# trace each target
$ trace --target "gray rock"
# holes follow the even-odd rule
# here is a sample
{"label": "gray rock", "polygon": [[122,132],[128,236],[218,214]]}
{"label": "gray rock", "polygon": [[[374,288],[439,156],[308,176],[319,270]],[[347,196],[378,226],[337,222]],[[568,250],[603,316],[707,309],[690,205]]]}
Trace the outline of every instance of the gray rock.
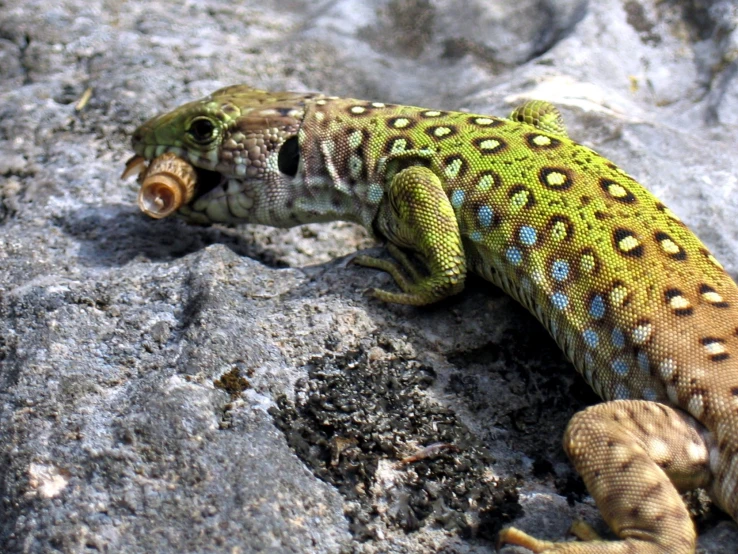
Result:
{"label": "gray rock", "polygon": [[[499,292],[474,279],[462,295],[425,310],[379,304],[362,295],[366,286],[391,286],[386,276],[350,265],[346,256],[373,244],[365,232],[349,224],[313,225],[286,231],[254,226],[242,229],[190,227],[176,220],[149,221],[135,208],[136,184],[119,180],[133,128],[154,114],[233,82],[266,88],[306,90],[443,108],[505,114],[524,98],[548,99],[563,108],[571,136],[608,156],[645,184],[691,226],[735,278],[738,274],[738,138],[738,12],[733,2],[542,2],[389,0],[318,3],[287,1],[183,3],[9,0],[0,14],[0,551],[9,553],[402,552],[491,552],[497,529],[510,521],[545,538],[561,538],[573,517],[584,517],[601,528],[602,522],[559,447],[567,418],[595,399],[533,317]],[[694,503],[704,553],[735,552],[738,526],[698,499]],[[431,456],[415,463],[399,462],[434,443]],[[80,110],[76,104],[89,86],[93,96]]]}

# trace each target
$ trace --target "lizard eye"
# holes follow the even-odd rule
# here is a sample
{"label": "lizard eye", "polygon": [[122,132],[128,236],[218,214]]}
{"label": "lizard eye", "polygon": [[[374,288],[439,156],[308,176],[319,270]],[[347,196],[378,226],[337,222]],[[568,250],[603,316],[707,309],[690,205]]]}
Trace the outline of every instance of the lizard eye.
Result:
{"label": "lizard eye", "polygon": [[206,144],[212,141],[215,137],[215,125],[208,117],[198,117],[191,122],[188,131],[187,131],[194,141],[200,144]]}
{"label": "lizard eye", "polygon": [[278,167],[281,172],[288,176],[293,177],[297,174],[300,159],[299,146],[297,137],[294,136],[287,139],[282,145],[278,154]]}

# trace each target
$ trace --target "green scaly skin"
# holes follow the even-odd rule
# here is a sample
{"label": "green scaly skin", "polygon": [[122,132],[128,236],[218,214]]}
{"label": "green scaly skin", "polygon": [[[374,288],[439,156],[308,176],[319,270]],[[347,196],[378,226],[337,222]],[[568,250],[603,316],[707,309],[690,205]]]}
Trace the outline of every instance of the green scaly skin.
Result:
{"label": "green scaly skin", "polygon": [[[133,149],[146,160],[171,151],[200,169],[198,193],[179,213],[194,222],[257,223],[285,227],[311,222],[345,220],[360,223],[388,243],[396,263],[359,255],[357,263],[390,272],[401,291],[372,291],[381,300],[422,306],[462,291],[468,270],[480,275],[519,300],[544,324],[587,381],[606,402],[575,415],[567,430],[563,445],[619,541],[601,541],[585,528],[575,531],[585,542],[554,543],[537,540],[514,528],[503,531],[500,542],[520,544],[536,552],[573,554],[644,553],[694,553],[696,533],[677,491],[705,486],[714,500],[736,520],[738,512],[738,288],[697,237],[653,195],[607,159],[568,138],[557,109],[545,102],[528,102],[514,111],[509,119],[299,93],[272,93],[234,85],[147,122],[134,133]],[[404,252],[412,250],[425,266],[417,269]]]}

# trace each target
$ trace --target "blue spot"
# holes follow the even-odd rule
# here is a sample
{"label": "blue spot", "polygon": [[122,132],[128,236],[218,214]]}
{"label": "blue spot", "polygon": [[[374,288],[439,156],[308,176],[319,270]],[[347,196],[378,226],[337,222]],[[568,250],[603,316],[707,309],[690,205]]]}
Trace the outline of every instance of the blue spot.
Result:
{"label": "blue spot", "polygon": [[644,372],[648,372],[650,364],[648,356],[644,351],[640,351],[637,356],[637,362],[640,369]]}
{"label": "blue spot", "polygon": [[630,399],[630,394],[627,388],[622,384],[618,384],[615,388],[613,392],[613,399],[619,400],[624,399]]}
{"label": "blue spot", "polygon": [[585,367],[589,368],[593,368],[594,366],[594,361],[592,355],[588,352],[586,353],[585,354],[584,359]]}
{"label": "blue spot", "polygon": [[592,300],[589,311],[590,315],[595,319],[600,319],[604,316],[605,312],[605,304],[603,299],[600,295],[596,295]]}
{"label": "blue spot", "polygon": [[520,228],[519,235],[520,241],[527,246],[531,246],[536,243],[537,239],[537,233],[535,229],[529,226],[523,226]]}
{"label": "blue spot", "polygon": [[451,196],[451,204],[455,209],[459,209],[462,205],[464,201],[465,197],[465,192],[462,190],[454,190]]}
{"label": "blue spot", "polygon": [[649,387],[648,387],[643,390],[642,395],[642,396],[644,400],[653,401],[657,400],[657,395],[655,390]]}
{"label": "blue spot", "polygon": [[627,363],[621,358],[617,358],[611,364],[613,371],[620,375],[625,375],[628,373],[629,367]]}
{"label": "blue spot", "polygon": [[368,191],[367,196],[369,202],[375,204],[380,202],[383,196],[384,192],[381,186],[373,182],[369,187]]}
{"label": "blue spot", "polygon": [[561,260],[555,260],[552,266],[552,275],[554,279],[560,282],[565,281],[569,274],[569,265],[567,261]]}
{"label": "blue spot", "polygon": [[509,262],[515,265],[519,265],[522,261],[522,253],[519,248],[513,247],[509,247],[506,252],[506,256]]}
{"label": "blue spot", "polygon": [[554,306],[560,310],[564,309],[568,306],[569,300],[567,295],[561,292],[557,291],[551,295],[551,299]]}
{"label": "blue spot", "polygon": [[483,239],[483,235],[481,232],[477,231],[472,231],[469,236],[472,241],[477,242],[481,242]]}
{"label": "blue spot", "polygon": [[582,333],[585,343],[591,348],[596,348],[599,343],[599,337],[597,332],[591,329],[587,329]]}
{"label": "blue spot", "polygon": [[490,227],[493,221],[494,213],[491,207],[486,205],[482,205],[478,210],[478,217],[480,224],[484,227]]}
{"label": "blue spot", "polygon": [[612,331],[611,338],[612,343],[616,348],[621,349],[625,347],[625,337],[622,331],[618,328],[614,328]]}

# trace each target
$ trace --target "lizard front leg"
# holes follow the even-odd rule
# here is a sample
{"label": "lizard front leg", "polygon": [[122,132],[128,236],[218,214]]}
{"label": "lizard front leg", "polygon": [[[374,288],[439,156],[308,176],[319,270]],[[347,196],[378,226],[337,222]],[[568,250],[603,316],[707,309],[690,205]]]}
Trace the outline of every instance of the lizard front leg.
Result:
{"label": "lizard front leg", "polygon": [[[453,209],[440,180],[434,172],[423,166],[412,166],[396,173],[388,187],[387,196],[380,209],[374,226],[389,240],[391,253],[399,263],[367,256],[358,256],[353,260],[357,264],[382,270],[389,273],[403,292],[399,293],[378,289],[371,290],[371,294],[383,301],[420,306],[432,303],[457,293],[463,289],[467,268],[458,223]],[[414,267],[412,263],[398,247],[408,247],[417,252],[426,267],[428,274],[424,275]]]}

